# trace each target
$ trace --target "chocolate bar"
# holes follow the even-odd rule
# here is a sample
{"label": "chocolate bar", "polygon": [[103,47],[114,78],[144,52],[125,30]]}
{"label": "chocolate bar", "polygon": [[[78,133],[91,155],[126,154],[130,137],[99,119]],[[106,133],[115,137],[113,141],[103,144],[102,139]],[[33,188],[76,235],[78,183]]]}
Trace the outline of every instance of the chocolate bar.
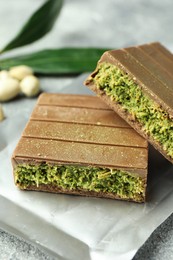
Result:
{"label": "chocolate bar", "polygon": [[21,189],[42,191],[109,198],[141,202],[145,201],[146,195],[147,174],[148,160],[148,144],[146,140],[137,133],[133,129],[102,101],[98,98],[93,96],[56,94],[43,93],[39,98],[36,106],[17,146],[12,157],[15,184]]}
{"label": "chocolate bar", "polygon": [[163,46],[159,43],[155,42],[156,43],[146,44],[139,46],[105,52],[98,63],[96,70],[91,74],[85,82],[85,85],[95,92],[101,98],[124,119],[140,134],[145,138],[170,161],[173,162],[173,55]]}

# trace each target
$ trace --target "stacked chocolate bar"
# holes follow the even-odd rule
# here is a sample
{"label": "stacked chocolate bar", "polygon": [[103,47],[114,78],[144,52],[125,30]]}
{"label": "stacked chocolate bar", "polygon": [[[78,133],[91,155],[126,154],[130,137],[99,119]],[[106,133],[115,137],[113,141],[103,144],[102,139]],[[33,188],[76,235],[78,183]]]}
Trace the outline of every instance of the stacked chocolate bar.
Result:
{"label": "stacked chocolate bar", "polygon": [[173,55],[159,43],[153,43],[140,46],[128,48],[120,50],[110,51],[104,53],[100,60],[96,69],[86,81],[85,84],[95,92],[113,109],[133,127],[138,132],[145,138],[169,160],[173,163],[173,78]]}
{"label": "stacked chocolate bar", "polygon": [[173,113],[172,101],[173,97],[173,78],[172,74],[173,60],[172,54],[158,43],[105,52],[99,61],[96,69],[84,83],[95,92],[103,101],[97,97],[91,96],[52,94],[43,94],[39,97],[38,102],[15,150],[12,159],[15,182],[20,189],[43,191],[118,199],[140,202],[144,202],[146,198],[146,193],[148,158],[148,145],[147,140],[153,144],[168,160],[173,161],[173,123],[172,119]]}

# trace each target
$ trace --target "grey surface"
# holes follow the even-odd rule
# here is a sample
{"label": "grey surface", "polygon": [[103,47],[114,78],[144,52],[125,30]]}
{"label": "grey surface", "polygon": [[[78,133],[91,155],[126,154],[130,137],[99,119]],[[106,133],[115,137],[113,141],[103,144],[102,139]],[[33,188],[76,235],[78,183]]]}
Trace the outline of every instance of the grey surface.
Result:
{"label": "grey surface", "polygon": [[[131,0],[127,1],[123,0],[66,0],[62,12],[54,29],[46,37],[31,45],[11,52],[5,56],[15,55],[47,48],[52,48],[68,46],[93,46],[113,48],[119,48],[130,45],[134,45],[154,41],[160,41],[173,51],[173,36],[172,31],[173,17],[172,13],[173,7],[173,0],[167,0],[161,1],[155,0]],[[2,48],[18,31],[23,23],[38,6],[44,2],[43,0],[0,0],[0,48]],[[172,255],[172,232],[172,215],[165,224],[153,236],[138,253],[135,259],[171,259]],[[21,260],[26,259],[43,259],[43,252],[29,244],[29,245],[19,239],[7,234],[6,232],[0,231],[0,259],[8,260],[13,259]],[[64,88],[74,80],[74,77],[41,77],[42,91],[55,92],[74,93],[73,89]],[[36,101],[35,99],[27,100],[26,107],[23,107],[25,120],[26,121]],[[15,114],[13,107],[13,102],[19,102],[16,100],[5,105],[4,108],[7,119],[9,113]],[[85,75],[76,80],[76,85],[84,79]],[[6,220],[5,210],[1,216]],[[4,147],[1,139],[0,147]],[[15,230],[8,229],[15,234]],[[31,106],[27,106],[28,102]]]}
{"label": "grey surface", "polygon": [[36,260],[34,259],[41,260],[55,260],[55,258],[54,258],[49,255],[48,255],[35,246],[29,243],[24,240],[13,235],[5,231],[0,229],[0,259],[7,260],[7,259],[12,260],[21,260],[19,259],[25,260],[23,259],[32,260]]}
{"label": "grey surface", "polygon": [[171,216],[158,227],[147,240],[144,244],[138,251],[134,257],[133,260],[149,260],[147,259],[154,260],[169,260],[173,259],[173,214],[171,214]]}
{"label": "grey surface", "polygon": [[[173,1],[171,0],[115,0],[65,0],[64,7],[55,27],[47,36],[30,46],[18,51],[19,53],[48,47],[81,46],[107,46],[112,48],[115,47],[119,48],[124,46],[158,40],[169,47],[172,47],[173,41],[172,29],[173,19],[172,13],[173,5]],[[0,45],[3,46],[14,36],[26,19],[44,0],[0,0],[0,38],[1,40]]]}

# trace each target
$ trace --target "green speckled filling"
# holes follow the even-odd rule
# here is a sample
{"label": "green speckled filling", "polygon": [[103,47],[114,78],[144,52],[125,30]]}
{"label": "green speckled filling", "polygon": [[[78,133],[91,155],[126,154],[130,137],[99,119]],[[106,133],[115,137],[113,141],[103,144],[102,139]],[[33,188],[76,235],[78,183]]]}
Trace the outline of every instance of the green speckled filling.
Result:
{"label": "green speckled filling", "polygon": [[22,164],[17,166],[15,170],[15,184],[21,188],[25,189],[30,186],[38,186],[43,184],[46,185],[58,186],[59,187],[66,190],[83,190],[88,191],[103,192],[115,194],[124,199],[130,199],[138,201],[143,201],[145,196],[145,182],[142,178],[131,173],[125,171],[106,168],[89,167],[75,166],[65,165],[67,166],[54,165],[45,164],[36,165]]}
{"label": "green speckled filling", "polygon": [[98,71],[93,79],[94,82],[99,89],[104,91],[107,96],[110,96],[111,100],[113,100],[117,102],[121,105],[122,109],[132,115],[132,118],[140,123],[143,127],[143,131],[150,135],[155,140],[160,144],[167,153],[167,155],[173,158],[173,121],[169,117],[168,113],[159,107],[156,103],[144,94],[142,92],[140,87],[125,73],[115,66],[109,63],[103,62],[98,65]]}

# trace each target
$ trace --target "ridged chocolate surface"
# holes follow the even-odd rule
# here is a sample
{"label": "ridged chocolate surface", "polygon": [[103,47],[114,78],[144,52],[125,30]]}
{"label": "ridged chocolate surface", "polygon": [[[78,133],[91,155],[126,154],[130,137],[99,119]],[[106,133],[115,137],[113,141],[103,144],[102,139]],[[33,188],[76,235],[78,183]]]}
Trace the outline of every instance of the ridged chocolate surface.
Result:
{"label": "ridged chocolate surface", "polygon": [[25,129],[13,155],[14,165],[17,163],[30,161],[41,162],[49,162],[63,164],[92,165],[102,167],[109,167],[126,169],[142,175],[147,173],[147,160],[148,152],[146,140],[137,133],[122,119],[109,108],[106,104],[96,97],[91,96],[52,94],[42,94],[39,98],[37,105],[32,113],[31,118]]}
{"label": "ridged chocolate surface", "polygon": [[[159,42],[154,42],[154,43],[133,47],[105,52],[98,63],[104,62],[108,62],[123,70],[125,72],[140,86],[143,92],[147,95],[166,111],[169,114],[170,118],[173,118],[173,55],[163,46]],[[97,68],[86,81],[85,83],[89,88],[95,92],[113,109],[133,127],[137,131],[149,141],[169,160],[173,163],[173,160],[168,156],[159,143],[156,143],[151,136],[148,136],[143,130],[140,124],[130,117],[130,115],[125,112],[121,109],[121,105],[117,104],[104,94],[103,91],[98,90],[91,80],[97,72]]]}
{"label": "ridged chocolate surface", "polygon": [[[110,62],[115,64],[123,70],[127,72],[134,81],[138,83],[142,88],[145,93],[157,102],[167,111],[173,116],[173,89],[171,89],[167,84],[165,87],[165,82],[159,80],[157,73],[154,72],[152,68],[148,69],[145,65],[144,62],[138,60],[138,59],[128,52],[128,49],[121,49],[123,50],[110,51],[109,53],[105,53],[101,59],[101,62],[106,61]],[[153,58],[152,59],[156,61],[155,56],[149,56]],[[163,63],[160,62],[158,66],[159,66]],[[160,55],[162,56],[162,52]],[[162,71],[164,71],[163,68]],[[107,56],[112,56],[110,57]],[[168,66],[169,68],[169,63]]]}

